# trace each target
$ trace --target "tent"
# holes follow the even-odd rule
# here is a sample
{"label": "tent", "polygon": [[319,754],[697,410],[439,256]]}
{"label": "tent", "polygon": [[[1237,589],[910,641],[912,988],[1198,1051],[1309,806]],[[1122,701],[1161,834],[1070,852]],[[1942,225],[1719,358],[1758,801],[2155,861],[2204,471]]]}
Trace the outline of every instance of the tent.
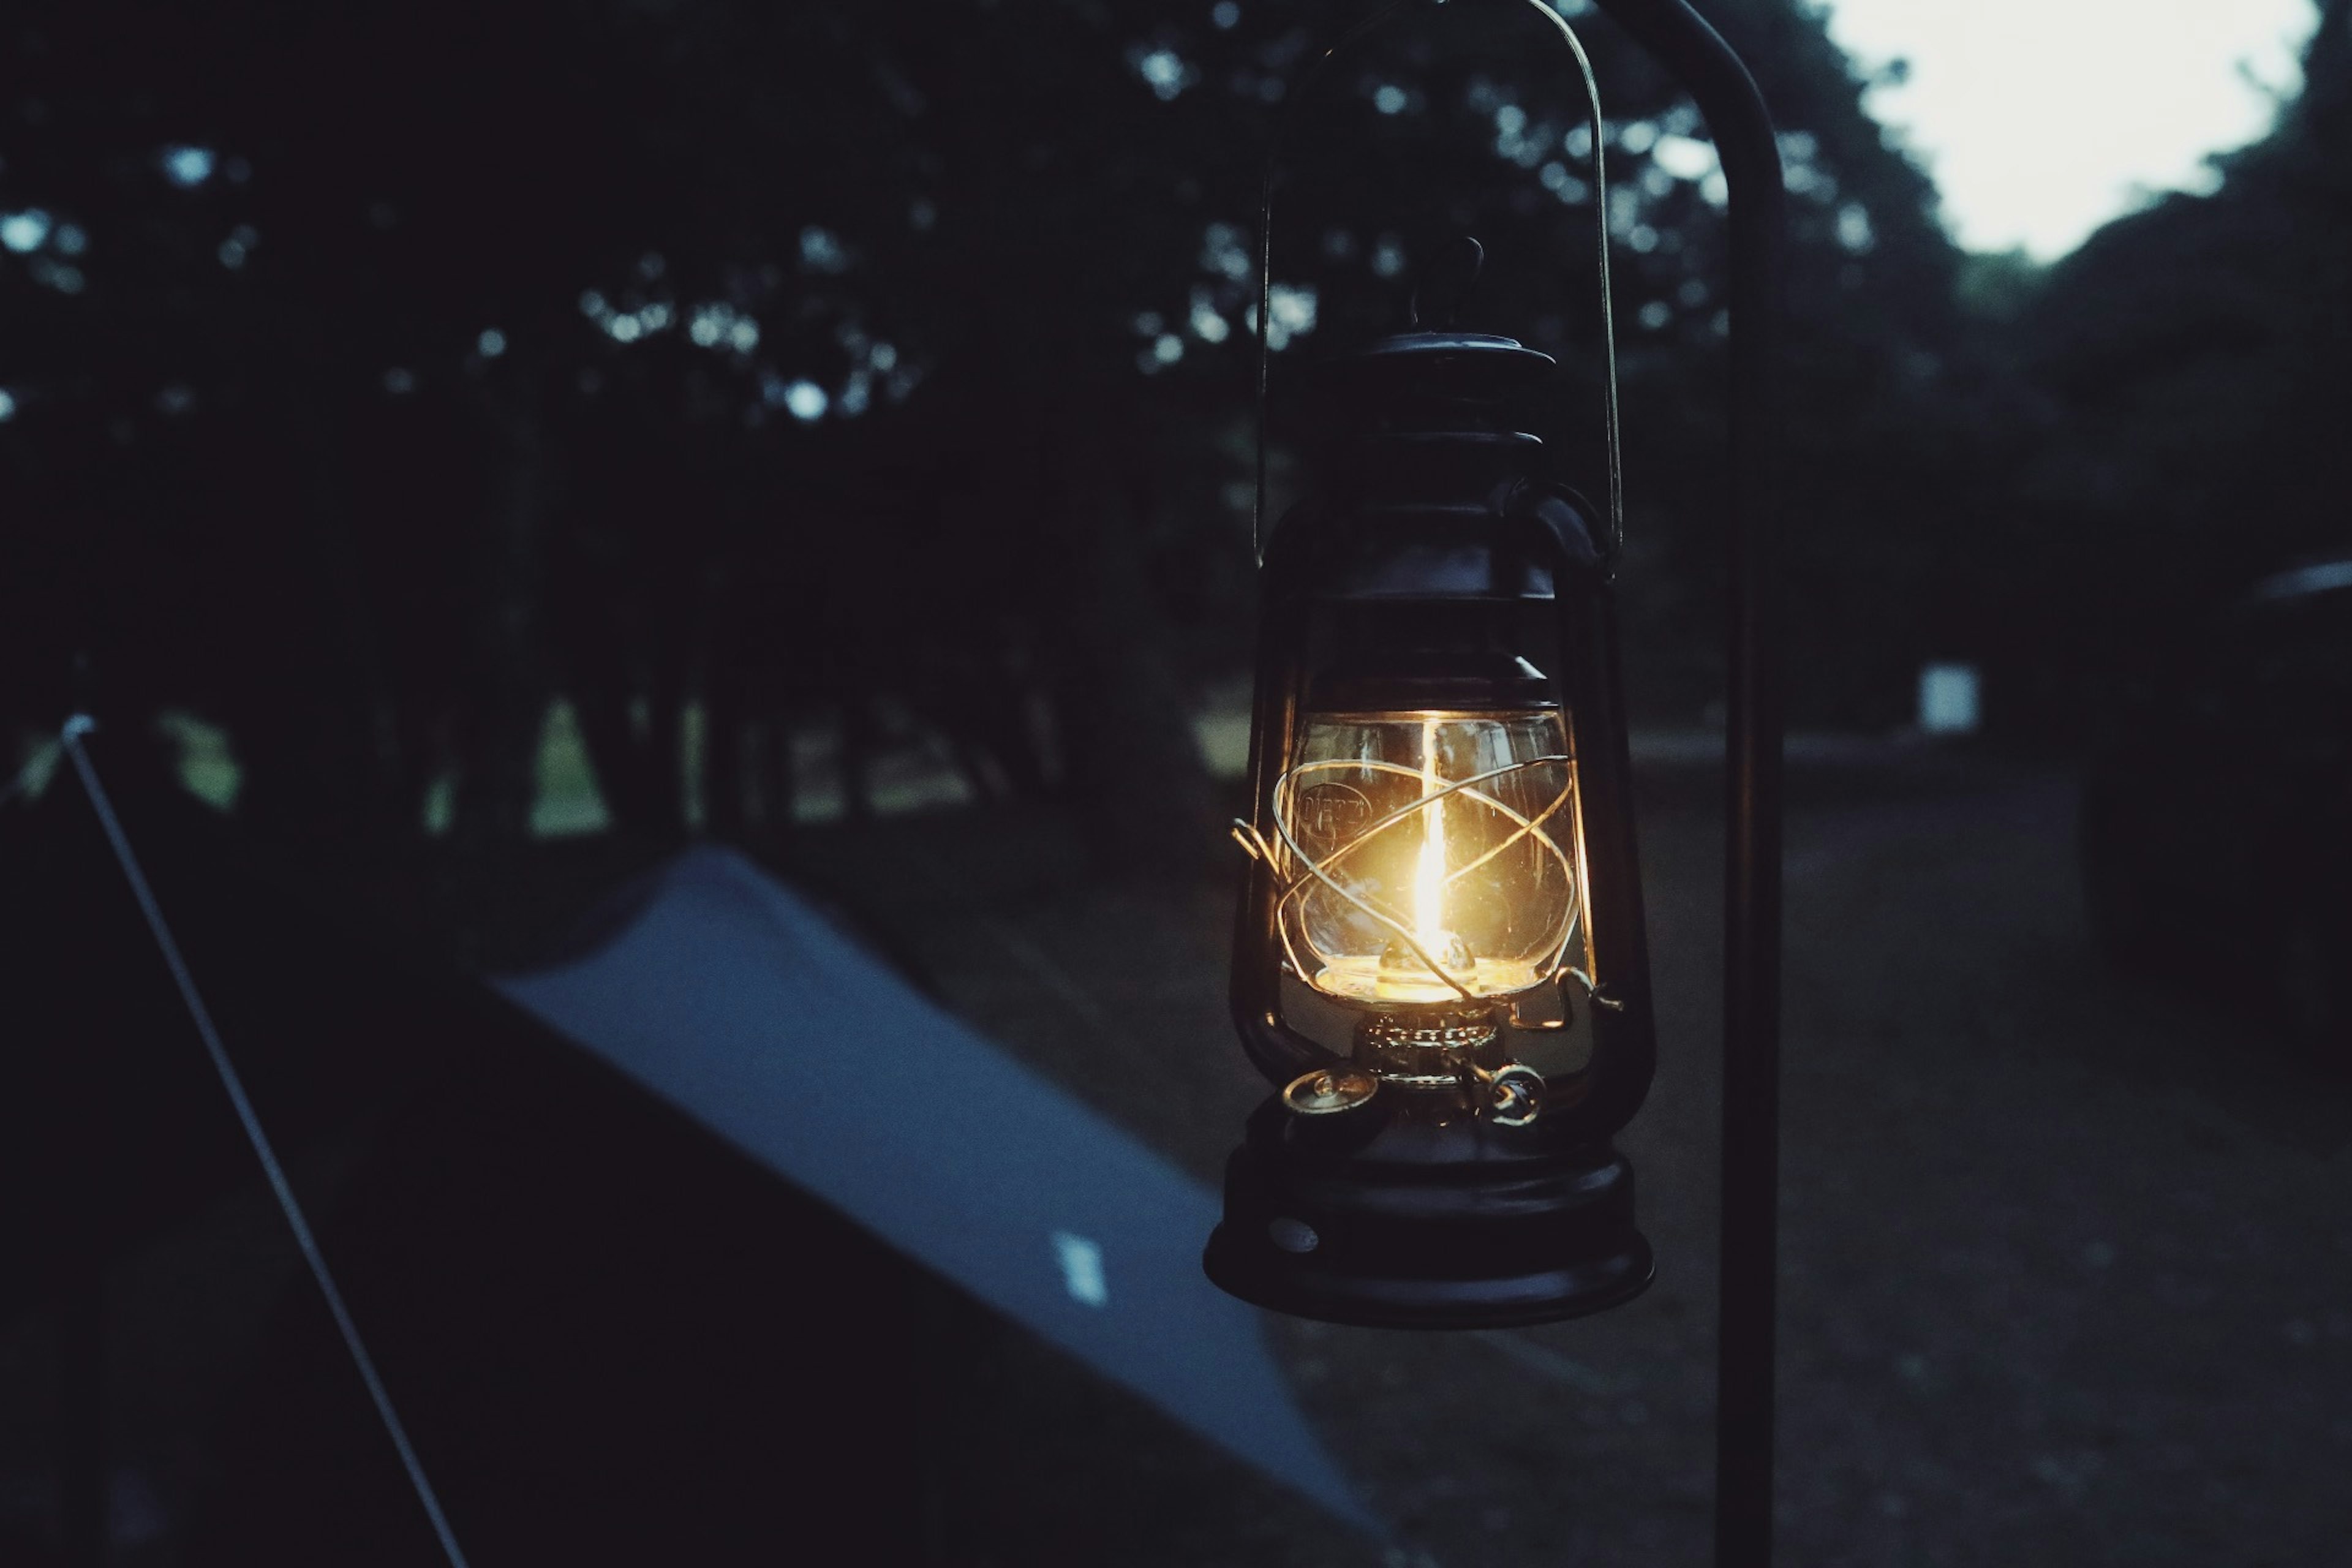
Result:
{"label": "tent", "polygon": [[[110,759],[94,748],[194,973],[316,1222],[356,1318],[475,1562],[775,1561],[773,1548],[846,1537],[866,1562],[924,1561],[984,1540],[1002,1562],[1107,1550],[1127,1560],[1342,1561],[1361,1551],[1323,1521],[1372,1527],[1294,1402],[1251,1310],[1216,1293],[1197,1272],[1213,1196],[935,1005],[802,898],[732,852],[698,847],[656,868],[592,920],[558,962],[483,984],[312,909],[226,820]],[[152,1464],[183,1563],[430,1563],[431,1540],[320,1307],[265,1209],[252,1162],[79,792],[64,778],[37,805],[0,810],[0,922],[9,1019],[0,1106],[0,1240],[26,1266],[0,1279],[0,1326],[106,1280],[113,1385],[139,1389],[134,1410],[78,1424],[89,1442]],[[194,1267],[239,1203],[277,1261]],[[47,1442],[55,1413],[20,1401],[15,1446]]]}
{"label": "tent", "polygon": [[1207,1283],[1198,1253],[1219,1212],[1214,1195],[921,996],[792,892],[731,850],[698,847],[667,865],[624,929],[578,960],[496,983],[507,996],[774,1171],[889,1243],[1342,1517],[1362,1521],[1346,1482],[1297,1409],[1265,1345],[1255,1312]]}

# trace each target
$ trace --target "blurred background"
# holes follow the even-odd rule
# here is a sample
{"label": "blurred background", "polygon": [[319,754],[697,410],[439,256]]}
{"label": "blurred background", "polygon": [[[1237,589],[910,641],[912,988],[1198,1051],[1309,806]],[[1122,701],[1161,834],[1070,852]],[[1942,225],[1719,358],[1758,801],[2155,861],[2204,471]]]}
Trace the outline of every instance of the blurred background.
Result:
{"label": "blurred background", "polygon": [[[95,715],[127,817],[190,847],[182,915],[215,928],[224,987],[283,980],[280,927],[348,931],[348,947],[450,984],[528,969],[575,942],[582,921],[695,839],[730,846],[881,953],[903,981],[1198,1182],[1207,1184],[1260,1091],[1223,1018],[1255,587],[1250,551],[1258,164],[1289,83],[1363,8],[1318,0],[18,6],[0,15],[0,869],[10,931],[76,933],[16,946],[0,1003],[25,1121],[79,1126],[55,1104],[105,1121],[110,1084],[58,1089],[59,1019],[113,986],[162,984],[142,931],[119,909],[85,928],[55,900],[118,897],[55,735],[66,714]],[[1712,0],[1773,105],[1793,223],[1780,457],[1791,770],[1782,1539],[1801,1563],[2339,1563],[2352,1510],[2352,0]],[[1275,352],[1274,506],[1300,493],[1303,455],[1286,441],[1285,372],[1385,330],[1416,267],[1452,235],[1475,233],[1490,258],[1465,321],[1554,354],[1564,374],[1530,416],[1567,473],[1600,489],[1598,302],[1591,237],[1613,239],[1629,549],[1621,574],[1664,1051],[1627,1148],[1643,1170],[1659,1286],[1589,1323],[1417,1339],[1267,1325],[1284,1380],[1387,1533],[1363,1533],[1006,1328],[936,1334],[950,1415],[908,1414],[933,1499],[908,1561],[1513,1563],[1703,1559],[1710,1485],[1726,193],[1704,125],[1675,85],[1584,0],[1559,0],[1591,48],[1610,118],[1606,213],[1566,62],[1511,7],[1459,1],[1407,17],[1329,71],[1290,124],[1265,333]],[[289,1370],[317,1332],[302,1282],[248,1173],[110,1221],[92,1256],[74,1204],[37,1160],[10,1165],[3,1207],[64,1261],[0,1292],[0,1551],[61,1562],[69,1545],[76,1323],[107,1314],[105,1561],[432,1561],[398,1477],[272,1538],[267,1478],[285,1457],[255,1433],[347,1432],[351,1466],[313,1463],[330,1496],[385,1462],[356,1386]],[[302,1183],[353,1253],[463,1079],[469,1028],[377,1029],[306,1126]],[[705,1561],[814,1537],[765,1471],[721,1488]],[[726,1185],[649,1131],[589,1160],[689,1205]],[[339,1012],[378,1012],[391,981],[323,991],[295,1033],[333,1036]],[[125,1024],[159,1056],[196,1050],[166,994]],[[173,1184],[156,1144],[116,1146],[127,1186]],[[538,1068],[489,1121],[525,1142]],[[169,1114],[222,1120],[205,1084]]]}

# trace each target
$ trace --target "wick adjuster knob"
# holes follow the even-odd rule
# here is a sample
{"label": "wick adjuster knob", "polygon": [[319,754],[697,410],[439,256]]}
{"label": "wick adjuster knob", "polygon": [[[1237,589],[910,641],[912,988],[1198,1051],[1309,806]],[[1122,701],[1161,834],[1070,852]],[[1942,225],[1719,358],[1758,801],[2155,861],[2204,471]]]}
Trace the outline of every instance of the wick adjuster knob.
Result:
{"label": "wick adjuster knob", "polygon": [[1327,1115],[1353,1110],[1370,1101],[1379,1089],[1379,1080],[1373,1074],[1351,1066],[1312,1069],[1295,1079],[1283,1090],[1282,1099],[1286,1109],[1300,1115]]}
{"label": "wick adjuster knob", "polygon": [[1545,1084],[1539,1073],[1523,1064],[1512,1063],[1492,1069],[1474,1065],[1468,1070],[1488,1120],[1500,1126],[1515,1127],[1529,1124],[1540,1115]]}

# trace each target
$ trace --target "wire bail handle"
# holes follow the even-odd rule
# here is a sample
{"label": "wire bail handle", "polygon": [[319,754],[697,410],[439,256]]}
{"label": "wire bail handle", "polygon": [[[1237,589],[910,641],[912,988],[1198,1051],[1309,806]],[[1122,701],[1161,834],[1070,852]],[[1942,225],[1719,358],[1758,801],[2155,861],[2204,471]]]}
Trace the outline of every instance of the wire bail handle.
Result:
{"label": "wire bail handle", "polygon": [[[1292,113],[1337,56],[1420,0],[1393,0],[1340,37],[1306,70],[1294,91],[1286,93],[1262,169],[1259,235],[1255,402],[1255,479],[1251,524],[1251,541],[1255,563],[1264,566],[1264,517],[1266,485],[1267,395],[1270,366],[1271,226],[1273,187],[1283,138]],[[1603,117],[1595,74],[1583,46],[1568,21],[1543,0],[1522,1],[1556,28],[1576,61],[1586,91],[1593,163],[1593,192],[1603,359],[1602,387],[1607,452],[1609,554],[1613,561],[1623,544],[1622,472],[1610,258]],[[1410,309],[1413,324],[1418,325],[1419,284]],[[1473,259],[1469,273],[1475,277],[1479,258]]]}
{"label": "wire bail handle", "polygon": [[1423,331],[1423,306],[1425,292],[1433,300],[1438,326],[1450,330],[1457,323],[1463,304],[1484,268],[1485,248],[1474,236],[1463,235],[1445,244],[1423,265],[1409,294],[1405,308],[1405,324],[1408,330]]}

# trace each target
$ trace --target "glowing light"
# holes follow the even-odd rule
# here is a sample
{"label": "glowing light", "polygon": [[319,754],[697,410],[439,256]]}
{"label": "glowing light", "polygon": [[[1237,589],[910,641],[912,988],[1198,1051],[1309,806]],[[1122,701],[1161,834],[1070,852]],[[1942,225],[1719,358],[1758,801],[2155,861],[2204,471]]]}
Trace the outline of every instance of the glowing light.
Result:
{"label": "glowing light", "polygon": [[1573,784],[1559,714],[1528,711],[1478,716],[1415,712],[1319,717],[1303,736],[1300,760],[1277,786],[1276,820],[1288,888],[1278,912],[1287,955],[1299,976],[1328,996],[1368,1002],[1442,1003],[1465,994],[1498,997],[1536,987],[1556,970],[1580,924]]}
{"label": "glowing light", "polygon": [[1423,722],[1422,797],[1429,803],[1421,808],[1423,828],[1413,888],[1413,907],[1416,941],[1433,956],[1443,952],[1447,942],[1443,920],[1444,892],[1448,869],[1444,829],[1444,802],[1438,796],[1444,783],[1438,772],[1439,721],[1432,718]]}

